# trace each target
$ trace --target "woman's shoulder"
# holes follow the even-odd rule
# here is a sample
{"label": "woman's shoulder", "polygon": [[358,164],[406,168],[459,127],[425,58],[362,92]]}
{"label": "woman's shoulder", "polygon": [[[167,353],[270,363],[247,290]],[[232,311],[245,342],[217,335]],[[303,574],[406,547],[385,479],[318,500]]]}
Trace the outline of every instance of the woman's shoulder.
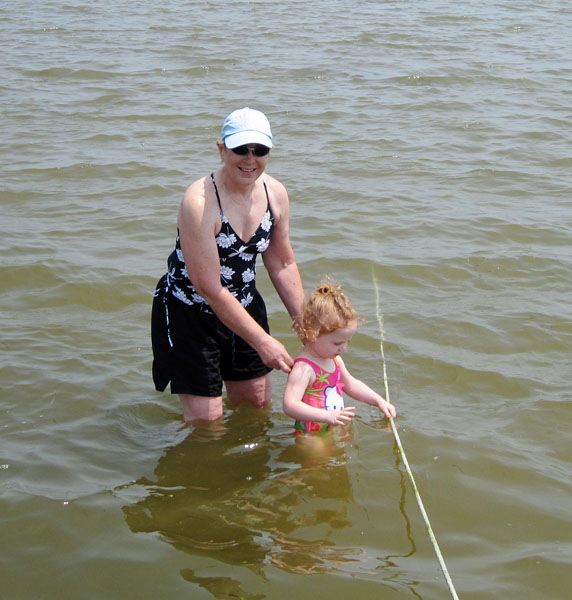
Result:
{"label": "woman's shoulder", "polygon": [[267,191],[271,209],[275,219],[276,225],[281,219],[284,215],[287,221],[288,218],[289,210],[289,202],[287,190],[281,182],[275,178],[265,173],[263,182],[264,181]]}
{"label": "woman's shoulder", "polygon": [[202,222],[205,217],[213,221],[217,219],[219,215],[218,208],[215,203],[208,199],[215,194],[209,188],[210,176],[205,176],[195,181],[189,185],[184,194],[180,207],[179,216],[179,220],[184,219],[186,217],[198,222]]}
{"label": "woman's shoulder", "polygon": [[285,186],[277,179],[266,173],[263,175],[263,180],[268,190],[269,194],[271,194],[280,201],[288,201],[288,194]]}
{"label": "woman's shoulder", "polygon": [[184,194],[182,202],[182,207],[186,210],[197,210],[202,211],[210,204],[212,204],[209,199],[214,196],[214,190],[210,176],[205,176],[191,183],[187,188]]}
{"label": "woman's shoulder", "polygon": [[204,176],[192,182],[186,189],[184,196],[185,200],[189,199],[190,200],[204,198],[206,194],[207,180],[211,181],[210,180],[210,176]]}

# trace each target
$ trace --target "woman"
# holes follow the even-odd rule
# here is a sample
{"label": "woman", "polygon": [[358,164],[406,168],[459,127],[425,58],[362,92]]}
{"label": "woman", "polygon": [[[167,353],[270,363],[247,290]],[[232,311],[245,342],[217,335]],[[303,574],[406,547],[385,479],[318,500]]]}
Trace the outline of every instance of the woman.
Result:
{"label": "woman", "polygon": [[270,124],[263,113],[246,107],[233,112],[225,119],[217,145],[223,165],[215,172],[192,183],[185,193],[178,215],[178,232],[175,249],[168,259],[168,271],[159,281],[155,294],[152,314],[153,374],[156,390],[163,391],[171,382],[171,392],[180,395],[185,421],[217,420],[223,413],[222,382],[232,403],[247,401],[261,407],[269,403],[272,391],[271,370],[276,368],[288,373],[294,362],[283,345],[269,334],[265,304],[255,287],[255,267],[257,254],[261,253],[272,282],[290,315],[294,317],[300,312],[304,299],[302,284],[289,237],[289,202],[286,187],[265,172],[272,143]]}

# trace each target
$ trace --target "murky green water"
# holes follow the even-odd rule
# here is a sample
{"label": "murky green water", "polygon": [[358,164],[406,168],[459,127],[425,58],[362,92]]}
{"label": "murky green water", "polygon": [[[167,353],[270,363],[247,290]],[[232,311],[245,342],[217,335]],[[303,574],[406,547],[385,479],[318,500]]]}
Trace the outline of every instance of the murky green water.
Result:
{"label": "murky green water", "polygon": [[[572,584],[571,468],[572,232],[572,178],[569,33],[572,13],[566,2],[344,2],[340,1],[118,2],[10,2],[0,7],[2,172],[2,334],[0,447],[1,599],[75,598],[305,599],[323,597],[442,599],[450,596],[388,425],[365,406],[348,435],[335,440],[325,456],[312,453],[291,435],[291,421],[280,412],[285,377],[276,372],[274,401],[270,411],[227,410],[221,430],[190,430],[183,427],[178,399],[152,390],[149,326],[151,295],[174,243],[176,211],[187,184],[218,166],[215,142],[224,115],[246,104],[267,112],[277,141],[268,169],[288,187],[292,204],[292,240],[307,288],[328,273],[342,283],[365,320],[344,359],[357,376],[383,391],[376,303],[377,285],[384,322],[387,371],[401,439],[457,592],[462,599],[565,599]],[[274,332],[294,354],[299,345],[271,286],[260,273]]]}

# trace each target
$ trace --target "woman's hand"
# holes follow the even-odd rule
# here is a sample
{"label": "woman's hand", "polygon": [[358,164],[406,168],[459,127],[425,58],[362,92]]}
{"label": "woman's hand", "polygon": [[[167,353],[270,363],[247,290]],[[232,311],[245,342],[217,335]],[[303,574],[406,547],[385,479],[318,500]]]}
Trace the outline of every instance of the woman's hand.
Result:
{"label": "woman's hand", "polygon": [[294,362],[284,346],[281,342],[269,335],[266,335],[261,343],[257,344],[255,348],[264,364],[269,367],[281,370],[289,374],[294,363]]}

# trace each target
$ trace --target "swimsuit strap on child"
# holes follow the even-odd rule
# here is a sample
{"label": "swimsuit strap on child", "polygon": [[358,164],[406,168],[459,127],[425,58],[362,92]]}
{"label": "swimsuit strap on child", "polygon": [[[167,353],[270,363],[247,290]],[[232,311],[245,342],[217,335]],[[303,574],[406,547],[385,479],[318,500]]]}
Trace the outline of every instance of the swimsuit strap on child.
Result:
{"label": "swimsuit strap on child", "polygon": [[[294,363],[299,362],[304,362],[310,365],[318,376],[328,372],[312,361],[303,357],[299,357],[294,359]],[[331,374],[335,379],[330,383],[337,386],[341,377],[341,373],[338,362],[334,357],[335,369]]]}

